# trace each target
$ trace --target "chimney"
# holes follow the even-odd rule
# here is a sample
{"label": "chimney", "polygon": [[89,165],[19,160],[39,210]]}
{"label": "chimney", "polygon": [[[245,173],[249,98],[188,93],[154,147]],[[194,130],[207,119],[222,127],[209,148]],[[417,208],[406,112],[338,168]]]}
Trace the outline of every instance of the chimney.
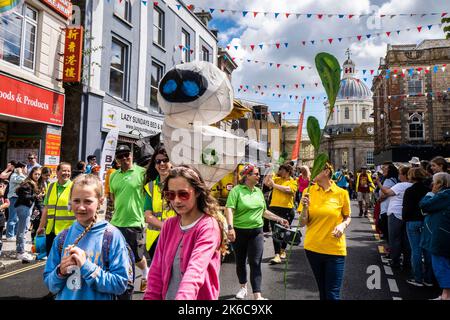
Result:
{"label": "chimney", "polygon": [[[195,12],[194,14],[201,20],[204,25],[208,28],[208,24],[211,19],[212,21],[212,16],[210,12],[207,12],[203,10],[200,12]],[[194,10],[193,8],[192,11]]]}

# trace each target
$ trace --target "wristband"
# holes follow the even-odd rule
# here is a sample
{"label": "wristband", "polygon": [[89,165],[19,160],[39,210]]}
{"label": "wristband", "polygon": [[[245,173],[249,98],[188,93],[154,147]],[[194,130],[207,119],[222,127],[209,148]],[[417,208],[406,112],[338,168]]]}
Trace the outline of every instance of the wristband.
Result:
{"label": "wristband", "polygon": [[228,231],[234,230],[234,227],[232,225],[228,225]]}

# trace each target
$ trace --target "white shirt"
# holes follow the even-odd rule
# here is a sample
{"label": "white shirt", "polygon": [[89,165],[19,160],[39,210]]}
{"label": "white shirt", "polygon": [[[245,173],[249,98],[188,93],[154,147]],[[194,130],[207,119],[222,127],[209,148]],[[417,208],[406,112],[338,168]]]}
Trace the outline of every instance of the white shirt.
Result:
{"label": "white shirt", "polygon": [[[384,214],[388,212],[388,208],[391,197],[387,197],[384,201],[381,202],[380,207],[380,214]],[[383,183],[383,187],[392,188],[397,182],[393,179],[395,178],[388,178],[390,179],[386,179]],[[380,190],[379,192],[380,196],[384,193]]]}
{"label": "white shirt", "polygon": [[412,186],[412,183],[408,182],[402,182],[397,184],[390,189],[391,190],[395,193],[395,195],[390,197],[389,205],[387,213],[388,215],[393,214],[397,218],[401,220],[402,220],[402,213],[403,199],[404,193],[408,188]]}

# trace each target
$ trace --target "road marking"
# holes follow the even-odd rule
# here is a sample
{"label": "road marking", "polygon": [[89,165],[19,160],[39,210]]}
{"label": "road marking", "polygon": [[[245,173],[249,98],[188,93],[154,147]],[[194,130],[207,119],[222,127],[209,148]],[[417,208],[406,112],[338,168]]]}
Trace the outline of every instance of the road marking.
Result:
{"label": "road marking", "polygon": [[399,291],[397,284],[395,279],[388,279],[388,281],[389,287],[391,292],[394,292],[398,293]]}
{"label": "road marking", "polygon": [[384,264],[388,264],[389,262],[389,261],[385,256],[381,256],[381,259]]}
{"label": "road marking", "polygon": [[384,246],[378,246],[378,250],[380,254],[384,254],[385,252]]}
{"label": "road marking", "polygon": [[37,262],[37,263],[17,270],[15,270],[0,276],[0,280],[4,279],[8,277],[22,273],[39,267],[45,265],[46,261],[40,261],[42,262]]}
{"label": "road marking", "polygon": [[374,231],[376,231],[376,229],[375,225],[372,224],[371,226]]}
{"label": "road marking", "polygon": [[376,240],[380,241],[381,239],[379,234],[377,233],[375,233],[374,236]]}
{"label": "road marking", "polygon": [[389,266],[384,265],[384,270],[387,275],[393,275],[393,272],[391,267]]}
{"label": "road marking", "polygon": [[402,298],[400,297],[393,297],[393,300],[402,300]]}

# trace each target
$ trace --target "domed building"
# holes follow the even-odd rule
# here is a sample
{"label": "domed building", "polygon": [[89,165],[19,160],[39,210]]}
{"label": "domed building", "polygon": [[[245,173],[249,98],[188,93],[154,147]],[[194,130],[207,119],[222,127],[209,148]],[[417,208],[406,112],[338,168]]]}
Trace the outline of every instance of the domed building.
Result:
{"label": "domed building", "polygon": [[339,92],[336,100],[335,107],[332,114],[330,116],[330,106],[328,102],[325,105],[327,109],[327,117],[331,116],[326,129],[326,143],[324,146],[328,151],[329,158],[336,168],[345,168],[355,173],[362,166],[372,167],[374,164],[373,151],[374,153],[374,140],[373,136],[374,132],[373,119],[371,115],[373,112],[373,103],[371,90],[364,82],[356,77],[356,65],[350,58],[350,54],[347,49],[348,58],[343,65],[343,73]]}

